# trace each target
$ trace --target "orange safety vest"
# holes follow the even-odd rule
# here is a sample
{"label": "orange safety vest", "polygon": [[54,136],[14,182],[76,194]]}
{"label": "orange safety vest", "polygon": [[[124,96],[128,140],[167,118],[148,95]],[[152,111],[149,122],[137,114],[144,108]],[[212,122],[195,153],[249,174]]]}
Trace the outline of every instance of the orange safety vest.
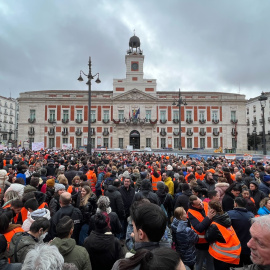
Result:
{"label": "orange safety vest", "polygon": [[97,178],[95,172],[91,170],[89,170],[86,174],[88,180],[90,180],[90,183],[92,188],[95,187],[97,180]]}
{"label": "orange safety vest", "polygon": [[195,177],[198,181],[198,179],[202,181],[203,179],[204,181],[205,174],[201,174],[201,175],[196,172],[195,173]]}
{"label": "orange safety vest", "polygon": [[217,241],[209,245],[209,254],[216,259],[223,262],[231,264],[235,264],[238,265],[240,261],[241,245],[239,240],[232,226],[228,228],[225,227],[215,222],[211,222],[217,226],[225,241],[225,243],[221,243]]}
{"label": "orange safety vest", "polygon": [[22,208],[20,214],[21,212],[22,222],[23,222],[27,219],[28,211],[28,210],[24,207]]}
{"label": "orange safety vest", "polygon": [[39,209],[48,208],[48,204],[45,202],[44,202],[37,208]]}
{"label": "orange safety vest", "polygon": [[[188,212],[189,213],[193,215],[199,222],[202,222],[204,219],[205,218],[200,212],[193,209],[189,209]],[[201,232],[196,231],[192,225],[191,224],[191,228],[196,232],[199,237],[198,244],[208,243],[207,242],[205,238],[205,231]],[[208,213],[208,204],[205,202],[203,202],[205,213],[206,216]]]}
{"label": "orange safety vest", "polygon": [[152,175],[152,187],[153,191],[157,191],[157,183],[161,181],[162,178],[161,175],[157,178]]}
{"label": "orange safety vest", "polygon": [[73,189],[74,188],[70,185],[67,190],[68,193],[72,194]]}
{"label": "orange safety vest", "polygon": [[15,233],[24,232],[24,230],[20,227],[22,226],[18,227],[17,227],[10,231],[4,234],[5,237],[7,242],[7,249],[8,251],[9,247],[11,240]]}

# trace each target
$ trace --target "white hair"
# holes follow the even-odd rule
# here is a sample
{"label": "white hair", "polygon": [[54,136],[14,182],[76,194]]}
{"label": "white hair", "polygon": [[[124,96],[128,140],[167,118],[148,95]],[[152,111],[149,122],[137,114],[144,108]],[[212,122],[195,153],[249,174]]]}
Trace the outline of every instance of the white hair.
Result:
{"label": "white hair", "polygon": [[64,263],[64,259],[62,255],[60,253],[57,247],[53,245],[51,246],[47,244],[36,244],[34,248],[28,252],[25,258],[22,268],[22,270],[61,270]]}
{"label": "white hair", "polygon": [[252,221],[253,225],[255,223],[259,224],[264,230],[264,228],[268,230],[269,232],[270,230],[270,215],[263,215],[265,216],[261,216],[253,218],[252,217]]}

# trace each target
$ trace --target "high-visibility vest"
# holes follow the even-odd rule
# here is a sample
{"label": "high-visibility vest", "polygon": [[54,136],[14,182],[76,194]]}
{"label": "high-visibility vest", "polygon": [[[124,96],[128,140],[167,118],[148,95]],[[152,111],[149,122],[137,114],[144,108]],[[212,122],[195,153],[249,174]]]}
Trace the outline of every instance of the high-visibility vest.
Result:
{"label": "high-visibility vest", "polygon": [[20,227],[22,226],[18,227],[17,227],[10,231],[4,234],[5,237],[7,242],[7,249],[8,251],[9,247],[11,240],[15,233],[24,232],[24,230]]}
{"label": "high-visibility vest", "polygon": [[240,261],[241,245],[239,240],[232,226],[231,226],[227,228],[215,222],[212,222],[212,224],[215,224],[218,228],[224,239],[226,243],[221,243],[217,241],[209,245],[209,254],[217,260],[225,262],[225,263],[234,264],[238,265]]}
{"label": "high-visibility vest", "polygon": [[205,174],[201,174],[201,175],[196,172],[195,173],[195,177],[198,181],[198,179],[202,181],[203,179],[204,181]]}
{"label": "high-visibility vest", "polygon": [[97,180],[97,178],[95,172],[91,170],[89,170],[86,174],[88,180],[90,180],[90,183],[92,188],[95,187]]}
{"label": "high-visibility vest", "polygon": [[48,208],[48,204],[45,202],[44,202],[37,208],[39,209]]}
{"label": "high-visibility vest", "polygon": [[10,208],[11,206],[11,204],[6,204],[8,205],[1,207],[4,209]]}
{"label": "high-visibility vest", "polygon": [[157,178],[152,175],[152,189],[155,191],[157,191],[157,183],[160,182],[162,178],[161,179],[161,175]]}
{"label": "high-visibility vest", "polygon": [[72,194],[73,190],[73,187],[70,185],[67,190],[68,193]]}
{"label": "high-visibility vest", "polygon": [[[199,222],[201,222],[203,221],[205,217],[198,211],[197,210],[189,209],[188,212],[189,213],[193,215]],[[205,231],[201,232],[196,231],[192,225],[191,224],[191,228],[196,232],[199,237],[198,244],[200,244],[207,243],[207,242],[205,238]],[[207,217],[208,211],[208,204],[205,202],[203,202],[205,214]]]}

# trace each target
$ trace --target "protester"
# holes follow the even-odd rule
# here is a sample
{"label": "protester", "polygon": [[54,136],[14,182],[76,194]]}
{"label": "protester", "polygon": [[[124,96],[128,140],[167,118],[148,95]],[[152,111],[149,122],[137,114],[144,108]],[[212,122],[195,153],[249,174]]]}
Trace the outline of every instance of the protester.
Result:
{"label": "protester", "polygon": [[269,215],[270,213],[270,199],[269,197],[265,197],[267,198],[262,199],[260,203],[260,207],[258,211],[258,215],[262,216],[265,215]]}

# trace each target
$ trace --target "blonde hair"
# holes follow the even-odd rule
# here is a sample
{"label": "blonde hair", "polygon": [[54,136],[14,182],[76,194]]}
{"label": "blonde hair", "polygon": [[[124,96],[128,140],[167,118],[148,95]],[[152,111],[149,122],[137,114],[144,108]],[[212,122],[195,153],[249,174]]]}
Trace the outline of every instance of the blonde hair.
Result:
{"label": "blonde hair", "polygon": [[72,184],[74,185],[76,180],[81,180],[79,176],[75,176],[72,180]]}
{"label": "blonde hair", "polygon": [[260,207],[264,207],[270,199],[269,197],[267,197],[263,199],[260,201]]}
{"label": "blonde hair", "polygon": [[183,207],[177,207],[174,211],[174,217],[179,220],[181,220],[184,214],[184,210],[185,211]]}
{"label": "blonde hair", "polygon": [[58,180],[60,184],[68,185],[68,181],[64,174],[60,174],[57,178],[57,180]]}
{"label": "blonde hair", "polygon": [[82,189],[85,189],[86,193],[86,194],[85,196],[81,198],[80,205],[81,206],[85,206],[87,203],[92,194],[92,191],[89,185],[84,185],[83,184]]}

